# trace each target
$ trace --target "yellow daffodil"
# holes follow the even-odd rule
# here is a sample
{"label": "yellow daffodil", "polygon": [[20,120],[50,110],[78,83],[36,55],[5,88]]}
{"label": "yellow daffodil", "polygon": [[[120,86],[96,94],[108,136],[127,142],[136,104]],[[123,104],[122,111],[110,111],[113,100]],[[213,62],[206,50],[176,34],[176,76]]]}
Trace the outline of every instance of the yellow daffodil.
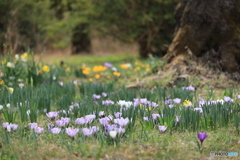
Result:
{"label": "yellow daffodil", "polygon": [[0,82],[0,85],[3,85],[4,83],[4,81],[2,79]]}
{"label": "yellow daffodil", "polygon": [[12,94],[14,90],[13,88],[9,87],[7,88],[9,93]]}
{"label": "yellow daffodil", "polygon": [[28,57],[28,53],[25,53],[21,55],[21,60],[25,62],[27,61]]}
{"label": "yellow daffodil", "polygon": [[50,70],[49,66],[45,65],[42,67],[42,71],[45,72],[49,72]]}
{"label": "yellow daffodil", "polygon": [[89,82],[93,82],[93,79],[91,78],[88,79]]}
{"label": "yellow daffodil", "polygon": [[189,107],[192,105],[191,101],[187,100],[186,99],[183,103],[184,106]]}
{"label": "yellow daffodil", "polygon": [[72,69],[69,67],[68,67],[64,70],[67,72],[68,72]]}
{"label": "yellow daffodil", "polygon": [[100,74],[96,74],[95,77],[97,79],[99,79],[101,77]]}
{"label": "yellow daffodil", "polygon": [[118,77],[122,74],[118,72],[113,72],[113,75]]}
{"label": "yellow daffodil", "polygon": [[94,71],[92,72],[101,72],[106,70],[108,68],[104,66],[94,66],[92,70]]}

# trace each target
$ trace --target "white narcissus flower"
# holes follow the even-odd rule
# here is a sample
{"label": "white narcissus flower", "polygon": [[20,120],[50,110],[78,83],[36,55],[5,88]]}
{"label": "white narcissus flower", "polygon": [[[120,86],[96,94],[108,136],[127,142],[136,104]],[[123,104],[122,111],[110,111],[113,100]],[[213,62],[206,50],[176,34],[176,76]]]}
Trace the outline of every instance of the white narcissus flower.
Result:
{"label": "white narcissus flower", "polygon": [[15,67],[14,63],[10,62],[7,62],[6,66],[10,68],[15,68]]}
{"label": "white narcissus flower", "polygon": [[0,104],[0,110],[4,109],[3,108],[2,104],[1,106]]}
{"label": "white narcissus flower", "polygon": [[109,135],[114,139],[115,139],[117,135],[117,131],[113,130],[111,130],[110,132],[109,130]]}

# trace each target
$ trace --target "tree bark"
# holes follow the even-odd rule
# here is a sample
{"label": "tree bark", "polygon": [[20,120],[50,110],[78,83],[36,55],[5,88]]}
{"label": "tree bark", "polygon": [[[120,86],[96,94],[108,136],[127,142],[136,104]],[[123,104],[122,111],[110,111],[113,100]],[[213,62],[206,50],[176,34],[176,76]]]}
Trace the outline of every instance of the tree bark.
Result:
{"label": "tree bark", "polygon": [[90,53],[91,51],[91,45],[89,29],[89,25],[87,24],[80,24],[78,25],[74,28],[72,32],[73,32],[72,39],[72,54],[86,53]]}
{"label": "tree bark", "polygon": [[218,57],[211,63],[216,63],[216,60],[218,61],[224,71],[231,73],[239,70],[240,60],[240,0],[180,0],[175,10],[176,26],[173,40],[172,41],[164,58],[168,63],[165,67],[167,68],[176,67],[187,64],[186,60],[191,54],[196,57],[203,57],[208,53],[212,60],[214,57]]}

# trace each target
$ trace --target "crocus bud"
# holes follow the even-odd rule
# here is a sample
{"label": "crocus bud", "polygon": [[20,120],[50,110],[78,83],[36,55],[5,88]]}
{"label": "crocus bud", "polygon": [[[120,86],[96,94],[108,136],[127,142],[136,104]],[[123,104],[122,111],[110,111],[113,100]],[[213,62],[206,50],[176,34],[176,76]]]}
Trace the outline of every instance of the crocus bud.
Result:
{"label": "crocus bud", "polygon": [[114,139],[115,139],[117,135],[117,131],[113,130],[111,130],[110,132],[109,130],[109,135]]}

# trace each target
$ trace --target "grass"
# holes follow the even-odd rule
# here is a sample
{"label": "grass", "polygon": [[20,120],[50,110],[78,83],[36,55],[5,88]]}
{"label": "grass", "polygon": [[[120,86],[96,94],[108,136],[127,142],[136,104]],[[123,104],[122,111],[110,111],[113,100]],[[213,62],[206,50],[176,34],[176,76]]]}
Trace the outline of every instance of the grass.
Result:
{"label": "grass", "polygon": [[[160,79],[148,79],[149,76],[156,76],[154,69],[163,65],[159,59],[152,59],[144,61],[137,60],[139,65],[134,65],[136,58],[132,55],[122,55],[117,57],[113,56],[100,57],[81,55],[82,56],[47,57],[43,57],[42,62],[50,64],[50,72],[39,72],[38,77],[34,79],[35,73],[28,72],[24,73],[26,63],[28,66],[27,72],[31,69],[41,70],[41,64],[40,66],[29,63],[11,60],[20,67],[11,68],[6,67],[6,63],[2,63],[0,72],[5,73],[1,80],[5,82],[6,88],[2,85],[0,92],[0,105],[3,105],[3,109],[0,109],[0,122],[5,122],[11,112],[15,116],[11,122],[19,125],[18,130],[9,132],[3,127],[0,128],[0,159],[17,159],[21,160],[36,159],[42,160],[55,159],[127,159],[131,160],[140,159],[211,159],[210,154],[211,151],[220,152],[239,152],[240,144],[239,135],[239,131],[236,126],[240,124],[239,107],[239,101],[236,97],[240,92],[238,88],[231,88],[219,89],[206,86],[190,92],[181,88],[191,85],[196,86],[200,86],[198,79],[181,82],[169,87],[169,79],[174,75],[166,75],[162,82],[158,82]],[[89,127],[95,125],[101,128],[97,134],[87,137],[79,132],[74,140],[64,132],[66,127],[62,127],[62,131],[56,135],[49,132],[47,126],[49,123],[56,124],[55,120],[52,120],[46,116],[44,109],[51,111],[60,111],[58,118],[63,117],[71,117],[71,122],[66,126],[78,128]],[[121,134],[119,133],[115,141],[116,147],[113,140],[99,123],[98,119],[103,117],[98,116],[98,111],[105,111],[105,115],[113,115],[117,112],[121,112],[124,118],[129,118],[130,122],[125,127],[125,133]],[[88,82],[88,78],[95,75],[84,75],[76,77],[74,70],[83,63],[87,64],[91,68],[97,65],[101,65],[106,61],[114,64],[122,76],[108,79],[105,77],[111,75],[111,70],[103,71],[100,79],[96,79],[92,82]],[[120,105],[115,104],[120,100],[133,101],[134,98],[146,98],[151,102],[156,102],[159,106],[156,108],[143,109],[144,103],[142,103],[135,108],[125,109],[121,109]],[[227,103],[207,106],[203,106],[203,114],[193,112],[192,109],[198,107],[199,96],[203,98],[207,101],[210,101],[224,98],[224,96],[230,97],[234,99],[234,103]],[[188,109],[181,104],[174,104],[175,108],[169,109],[165,102],[168,97],[170,99],[179,98],[183,101],[189,99],[194,105]],[[74,123],[75,119],[94,113],[97,116],[93,123],[79,126]],[[197,132],[205,132],[209,135],[203,144],[203,150],[201,154],[198,150],[197,141]],[[39,126],[44,128],[44,133],[38,134],[28,127],[29,122],[37,122]],[[148,81],[142,86],[125,88],[129,84],[139,82],[144,79]],[[194,116],[198,116],[208,124],[200,123],[198,127],[194,128],[195,120]],[[155,121],[150,117],[153,114],[164,113],[163,118],[159,118]],[[133,69],[124,69],[119,66],[123,63],[128,63],[132,64]],[[23,80],[25,86],[21,89],[18,85],[20,76],[27,76]],[[169,127],[165,132],[161,132],[157,129],[160,124]],[[103,100],[111,100],[116,103],[113,105],[102,105]],[[214,157],[214,159],[239,159],[239,157]],[[62,68],[57,64],[63,59],[67,66]],[[176,115],[180,116],[180,123],[174,123],[173,119]],[[13,94],[9,94],[6,87],[13,87],[14,90]],[[148,123],[141,119],[146,116],[151,119]],[[102,95],[100,99],[94,99],[93,94]],[[151,67],[150,71],[146,72],[146,63]],[[79,105],[70,110],[69,106],[74,106],[76,102]],[[15,79],[8,80],[14,73]],[[109,95],[106,97],[102,96],[105,91]],[[139,66],[143,66],[139,70],[133,70]],[[63,86],[58,84],[59,81],[63,81]],[[78,80],[77,84],[72,83],[73,80]],[[68,114],[63,114],[63,110],[69,112]],[[25,111],[30,110],[29,116]],[[20,116],[27,116],[26,120]],[[203,117],[209,115],[210,119]],[[70,71],[66,70],[70,65]],[[10,108],[6,107],[9,102]],[[19,70],[24,71],[18,74]],[[21,112],[24,106],[26,109]],[[19,107],[21,101],[22,107]],[[214,120],[217,119],[216,124]]]}

